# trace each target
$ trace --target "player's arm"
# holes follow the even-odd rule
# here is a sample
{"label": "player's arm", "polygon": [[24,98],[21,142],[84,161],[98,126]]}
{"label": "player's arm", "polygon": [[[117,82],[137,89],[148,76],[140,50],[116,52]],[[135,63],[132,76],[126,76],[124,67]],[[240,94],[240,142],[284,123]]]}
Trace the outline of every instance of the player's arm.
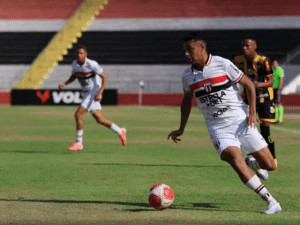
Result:
{"label": "player's arm", "polygon": [[76,80],[77,77],[74,72],[65,83],[63,83],[59,84],[59,89],[62,89],[67,85],[71,83]]}
{"label": "player's arm", "polygon": [[101,87],[98,92],[95,98],[95,101],[100,101],[102,99],[102,95],[106,86],[108,82],[108,77],[105,72],[103,72],[100,74],[99,75],[102,79],[102,83]]}
{"label": "player's arm", "polygon": [[264,82],[259,82],[255,81],[253,82],[256,88],[268,88],[273,86],[273,75],[270,64],[269,60],[265,60],[264,63],[265,74],[265,78]]}
{"label": "player's arm", "polygon": [[239,84],[243,86],[246,90],[247,97],[249,106],[250,106],[249,114],[247,122],[250,127],[255,127],[256,121],[257,120],[256,115],[256,93],[254,84],[250,80],[245,74],[239,82]]}
{"label": "player's arm", "polygon": [[268,88],[273,86],[273,74],[268,74],[265,78],[265,82],[259,82],[255,81],[253,82],[256,88]]}
{"label": "player's arm", "polygon": [[173,131],[168,135],[168,139],[171,137],[174,142],[177,143],[177,141],[182,141],[178,137],[182,135],[184,132],[185,127],[187,123],[190,113],[192,105],[193,93],[194,92],[184,92],[184,96],[181,105],[181,115],[180,128],[177,130]]}

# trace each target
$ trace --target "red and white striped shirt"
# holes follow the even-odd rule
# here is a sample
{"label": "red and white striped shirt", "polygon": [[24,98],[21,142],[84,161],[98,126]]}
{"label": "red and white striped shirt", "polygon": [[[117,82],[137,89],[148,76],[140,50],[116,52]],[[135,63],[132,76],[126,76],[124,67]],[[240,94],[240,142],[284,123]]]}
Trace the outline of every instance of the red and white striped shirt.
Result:
{"label": "red and white striped shirt", "polygon": [[95,61],[88,58],[86,58],[84,63],[85,64],[81,65],[76,61],[78,60],[73,61],[72,66],[72,74],[76,75],[80,84],[84,91],[90,91],[94,89],[100,89],[100,88],[102,84],[102,80],[100,76],[98,75],[103,72],[103,68]]}
{"label": "red and white striped shirt", "polygon": [[209,55],[208,62],[203,66],[203,71],[199,71],[194,68],[194,66],[190,66],[184,71],[182,77],[184,92],[194,92],[195,94],[198,107],[201,111],[206,121],[207,125],[211,125],[215,124],[224,123],[224,121],[238,121],[246,118],[249,110],[247,105],[244,102],[239,93],[236,83],[240,81],[245,74],[240,70],[230,61],[222,57]]}

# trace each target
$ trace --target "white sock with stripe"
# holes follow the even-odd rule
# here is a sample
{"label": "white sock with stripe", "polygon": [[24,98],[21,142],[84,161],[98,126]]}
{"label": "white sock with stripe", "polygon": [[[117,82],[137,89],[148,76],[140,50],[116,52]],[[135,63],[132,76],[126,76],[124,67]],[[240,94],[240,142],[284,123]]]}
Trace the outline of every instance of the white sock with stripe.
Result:
{"label": "white sock with stripe", "polygon": [[122,131],[120,127],[113,123],[112,122],[112,126],[109,128],[120,135]]}
{"label": "white sock with stripe", "polygon": [[273,201],[276,201],[268,191],[264,185],[262,184],[260,180],[257,176],[258,175],[254,175],[246,184],[247,186],[253,190],[258,194],[262,197],[261,198],[269,203]]}
{"label": "white sock with stripe", "polygon": [[76,142],[80,143],[81,144],[82,144],[83,136],[83,130],[78,130],[76,133]]}

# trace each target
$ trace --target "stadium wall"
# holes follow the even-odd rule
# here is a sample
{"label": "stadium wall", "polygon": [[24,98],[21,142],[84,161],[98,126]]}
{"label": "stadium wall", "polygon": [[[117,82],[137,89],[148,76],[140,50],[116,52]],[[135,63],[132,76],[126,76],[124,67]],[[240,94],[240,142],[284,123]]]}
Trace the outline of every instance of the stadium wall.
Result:
{"label": "stadium wall", "polygon": [[[215,46],[228,47],[228,40],[233,40],[225,33],[234,33],[239,36],[239,42],[233,46],[240,47],[240,38],[255,31],[261,32],[257,36],[266,39],[266,43],[259,42],[259,46],[265,46],[271,38],[266,38],[266,33],[275,38],[277,30],[282,30],[284,38],[289,35],[289,42],[283,42],[295,46],[298,42],[292,44],[292,40],[299,41],[300,20],[299,12],[300,4],[299,0],[278,0],[275,5],[273,0],[254,0],[247,4],[239,0],[230,0],[226,1],[220,0],[203,1],[193,0],[170,0],[162,1],[150,0],[146,1],[132,0],[112,0],[100,13],[79,40],[88,41],[85,37],[91,36],[93,33],[116,36],[122,34],[127,46],[127,41],[125,37],[130,36],[134,42],[126,52],[132,52],[135,45],[135,51],[139,57],[124,57],[117,59],[116,55],[108,57],[109,50],[105,51],[103,57],[111,67],[115,67],[114,71],[118,71],[110,77],[108,88],[118,88],[121,97],[127,90],[123,90],[114,84],[120,84],[119,79],[136,82],[136,78],[140,73],[136,67],[159,66],[159,75],[166,80],[171,80],[166,76],[166,71],[174,70],[185,61],[182,51],[182,44],[179,39],[180,31],[198,30],[206,31],[208,36],[217,38],[218,42]],[[0,89],[6,91],[11,89],[11,85],[26,71],[25,67],[28,66],[52,36],[64,26],[67,20],[84,0],[45,1],[27,0],[0,1],[0,13],[1,17],[0,24],[1,37],[9,35],[2,43],[7,44],[1,47],[5,50],[1,64],[6,67],[0,66],[0,76],[1,80],[7,79],[8,75],[12,75],[13,80],[7,80],[6,85]],[[162,56],[167,52],[171,53],[166,57],[160,58],[155,55],[151,55],[147,58],[143,55],[152,53],[149,49],[145,50],[144,46],[151,47],[148,43],[137,45],[137,40],[144,40],[145,35],[157,36],[159,43],[167,37],[173,37],[178,42],[170,44],[170,48],[164,49],[162,54],[155,48],[155,54]],[[70,50],[70,54],[66,56],[59,66],[54,69],[54,73],[65,64],[69,64],[73,56],[74,51]],[[20,66],[20,59],[21,55],[24,68],[14,74],[7,74],[4,70]],[[32,36],[37,36],[39,40],[34,40],[34,47],[24,48],[30,45],[20,41],[33,40]],[[134,69],[128,70],[134,74],[124,78],[124,70],[128,69],[129,63]],[[239,49],[233,52],[231,47],[222,52],[229,54],[236,54]],[[18,52],[14,52],[14,48],[8,48],[7,40],[12,40],[13,45]],[[274,46],[278,46],[283,41],[276,41],[269,50],[274,52]],[[121,41],[117,39],[115,52],[119,52],[121,48],[117,44]],[[182,71],[178,70],[174,75],[180,79]],[[50,80],[39,88],[49,88]],[[103,53],[104,45],[96,52]],[[162,42],[161,46],[166,47],[166,43]],[[16,40],[13,36],[18,36],[20,40]],[[174,46],[179,46],[175,53]],[[109,47],[115,43],[108,43]],[[282,50],[275,49],[275,53]],[[291,38],[292,34],[298,37]],[[175,56],[172,60],[169,55]],[[115,81],[110,78],[115,76]],[[265,29],[271,29],[265,33]],[[100,44],[94,43],[94,47]],[[94,58],[93,52],[90,58]],[[16,47],[17,43],[22,45]],[[263,51],[266,55],[270,53]],[[104,63],[99,60],[100,65]],[[218,52],[211,52],[217,55]],[[28,36],[28,40],[23,35]],[[58,73],[59,77],[63,73]],[[228,54],[223,56],[230,57]],[[45,40],[45,42],[36,42]]]}

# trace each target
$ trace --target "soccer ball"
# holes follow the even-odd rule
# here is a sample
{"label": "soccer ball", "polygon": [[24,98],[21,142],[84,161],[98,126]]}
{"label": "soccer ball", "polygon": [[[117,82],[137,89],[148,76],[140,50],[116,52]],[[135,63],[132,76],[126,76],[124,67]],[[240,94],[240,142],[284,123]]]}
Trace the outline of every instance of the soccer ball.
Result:
{"label": "soccer ball", "polygon": [[152,206],[156,209],[161,210],[168,208],[172,205],[174,198],[174,194],[172,190],[169,186],[165,184],[160,183],[155,185],[149,190],[148,197],[148,199],[151,206]]}

